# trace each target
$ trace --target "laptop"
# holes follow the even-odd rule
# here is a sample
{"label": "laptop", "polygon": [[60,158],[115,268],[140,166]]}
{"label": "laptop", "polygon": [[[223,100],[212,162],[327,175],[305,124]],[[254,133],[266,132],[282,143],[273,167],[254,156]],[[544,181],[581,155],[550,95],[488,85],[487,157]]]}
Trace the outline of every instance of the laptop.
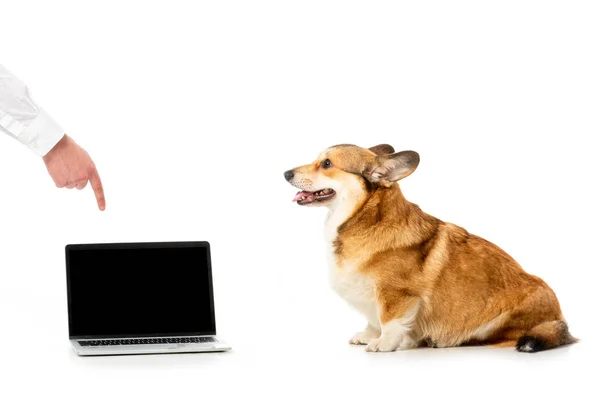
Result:
{"label": "laptop", "polygon": [[69,338],[76,353],[80,356],[227,351],[232,348],[217,338],[216,333],[211,266],[210,247],[208,242],[162,242],[158,243],[72,244],[66,246],[66,258],[68,301]]}

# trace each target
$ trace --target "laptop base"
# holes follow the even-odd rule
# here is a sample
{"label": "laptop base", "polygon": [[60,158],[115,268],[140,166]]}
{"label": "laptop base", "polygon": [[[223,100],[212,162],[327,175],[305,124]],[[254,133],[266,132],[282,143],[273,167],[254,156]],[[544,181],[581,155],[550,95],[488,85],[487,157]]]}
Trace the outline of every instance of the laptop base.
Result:
{"label": "laptop base", "polygon": [[144,354],[158,354],[181,353],[219,352],[230,351],[231,346],[223,342],[219,341],[213,336],[215,342],[203,343],[198,343],[146,344],[124,345],[111,345],[89,346],[83,346],[78,343],[83,339],[74,340],[76,339],[69,340],[76,353],[80,356],[129,355]]}

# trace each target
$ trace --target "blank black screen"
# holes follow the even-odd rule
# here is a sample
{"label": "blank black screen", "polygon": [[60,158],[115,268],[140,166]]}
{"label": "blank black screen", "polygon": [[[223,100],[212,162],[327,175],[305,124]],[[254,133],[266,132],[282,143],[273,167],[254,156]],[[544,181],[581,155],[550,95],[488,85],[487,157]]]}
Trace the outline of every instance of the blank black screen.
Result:
{"label": "blank black screen", "polygon": [[118,248],[68,249],[69,313],[69,328],[71,336],[128,336],[179,335],[188,333],[215,334],[212,294],[207,247],[184,247],[180,248]]}

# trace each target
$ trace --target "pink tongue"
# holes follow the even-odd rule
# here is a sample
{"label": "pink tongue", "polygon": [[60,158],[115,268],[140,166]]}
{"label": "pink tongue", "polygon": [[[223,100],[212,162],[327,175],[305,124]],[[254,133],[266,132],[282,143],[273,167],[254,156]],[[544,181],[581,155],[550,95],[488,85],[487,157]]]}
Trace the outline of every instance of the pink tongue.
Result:
{"label": "pink tongue", "polygon": [[311,200],[311,197],[313,197],[313,193],[311,192],[303,191],[299,191],[295,196],[293,200],[293,202],[295,202],[299,201],[302,197],[306,196],[308,198],[305,200]]}

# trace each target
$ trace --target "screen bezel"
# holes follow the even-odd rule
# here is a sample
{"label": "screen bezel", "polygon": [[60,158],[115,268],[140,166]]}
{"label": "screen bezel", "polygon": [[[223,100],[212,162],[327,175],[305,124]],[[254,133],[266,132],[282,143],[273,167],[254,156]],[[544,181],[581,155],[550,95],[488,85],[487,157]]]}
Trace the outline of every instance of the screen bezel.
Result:
{"label": "screen bezel", "polygon": [[125,249],[144,249],[149,248],[153,249],[162,248],[187,248],[192,247],[205,248],[207,256],[206,262],[208,275],[208,284],[210,303],[210,309],[212,330],[205,332],[174,332],[138,335],[132,337],[167,337],[216,335],[216,330],[213,289],[211,259],[209,242],[203,241],[191,241],[187,242],[148,242],[126,243],[107,243],[85,244],[69,244],[65,246],[67,285],[68,318],[69,330],[69,336],[70,340],[79,339],[125,338],[130,338],[133,336],[127,334],[119,335],[72,335],[71,329],[73,325],[72,320],[71,304],[72,300],[71,295],[71,289],[70,274],[71,270],[70,259],[70,252],[73,250],[102,250]]}

